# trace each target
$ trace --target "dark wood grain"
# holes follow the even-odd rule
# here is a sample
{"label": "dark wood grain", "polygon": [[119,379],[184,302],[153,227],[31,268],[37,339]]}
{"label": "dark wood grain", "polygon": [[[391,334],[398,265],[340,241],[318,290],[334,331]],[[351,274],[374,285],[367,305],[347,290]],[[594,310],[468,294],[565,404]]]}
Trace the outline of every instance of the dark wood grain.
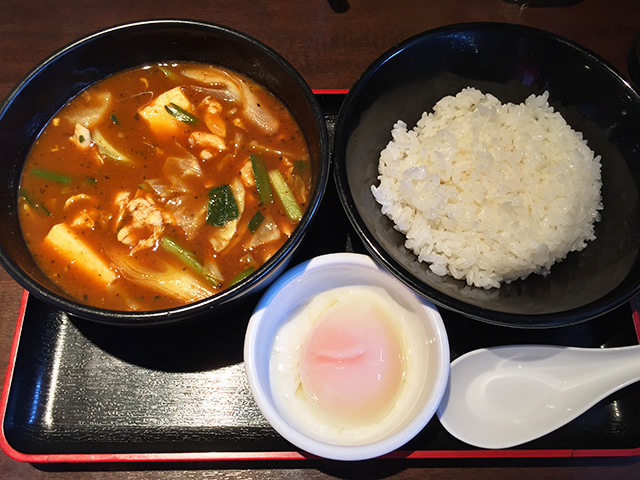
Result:
{"label": "dark wood grain", "polygon": [[[564,7],[533,7],[500,0],[309,0],[260,0],[242,1],[220,0],[151,0],[98,2],[91,0],[71,0],[55,3],[36,0],[3,0],[0,7],[0,98],[6,96],[17,82],[37,64],[57,49],[84,35],[115,24],[151,18],[188,18],[214,22],[244,31],[277,50],[295,66],[313,88],[349,88],[368,65],[386,50],[402,40],[426,30],[453,23],[479,21],[495,21],[524,24],[549,30],[582,44],[610,62],[627,76],[627,54],[640,31],[640,3],[636,0],[586,0]],[[637,458],[458,460],[374,461],[352,464],[325,462],[184,463],[45,465],[33,465],[16,461],[0,452],[0,476],[3,480],[26,479],[108,479],[283,478],[358,478],[445,479],[456,478],[483,479],[640,478],[640,463]],[[4,372],[7,367],[22,290],[5,272],[0,271],[0,371]]]}

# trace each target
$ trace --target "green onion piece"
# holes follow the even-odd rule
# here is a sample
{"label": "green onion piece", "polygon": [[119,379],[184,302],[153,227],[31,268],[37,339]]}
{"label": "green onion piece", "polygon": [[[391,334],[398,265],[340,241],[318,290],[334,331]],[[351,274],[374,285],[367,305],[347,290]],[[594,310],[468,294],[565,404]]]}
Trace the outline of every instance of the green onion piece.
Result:
{"label": "green onion piece", "polygon": [[248,267],[248,268],[244,270],[235,276],[230,283],[230,287],[238,283],[246,278],[250,275],[255,271],[255,267]]}
{"label": "green onion piece", "polygon": [[20,194],[25,201],[28,205],[36,210],[42,211],[45,215],[50,216],[51,212],[41,203],[32,198],[28,191],[24,189],[20,189]]}
{"label": "green onion piece", "polygon": [[32,176],[62,184],[67,185],[71,182],[71,177],[65,174],[54,171],[44,169],[40,168],[34,168],[29,172]]}
{"label": "green onion piece", "polygon": [[120,123],[116,115],[115,114],[111,114],[110,117],[111,120],[114,124],[119,125]]}
{"label": "green onion piece", "polygon": [[293,173],[300,176],[303,176],[307,174],[309,167],[309,162],[304,160],[295,160],[293,163]]}
{"label": "green onion piece", "polygon": [[99,153],[108,157],[115,160],[125,162],[130,162],[131,160],[126,156],[118,150],[106,140],[100,132],[96,130],[97,131],[92,132],[92,137],[98,148]]}
{"label": "green onion piece", "polygon": [[173,254],[185,264],[208,281],[210,283],[215,286],[218,285],[219,282],[208,274],[201,263],[196,258],[194,253],[186,249],[170,238],[163,236],[160,241],[160,246]]}
{"label": "green onion piece", "polygon": [[166,77],[174,80],[177,79],[177,75],[172,71],[162,66],[158,65],[159,70],[161,70]]}
{"label": "green onion piece", "polygon": [[221,186],[212,188],[209,192],[209,200],[206,220],[208,224],[218,227],[224,226],[228,222],[237,219],[239,215],[239,210],[230,185],[223,185]]}
{"label": "green onion piece", "polygon": [[203,268],[199,261],[195,257],[194,253],[186,249],[170,238],[163,236],[160,241],[161,247],[172,253],[177,257],[185,264],[197,272],[203,275]]}
{"label": "green onion piece", "polygon": [[169,105],[165,105],[165,110],[171,115],[180,121],[190,125],[194,125],[198,123],[199,119],[195,116],[174,103],[172,101]]}
{"label": "green onion piece", "polygon": [[265,163],[263,157],[251,153],[250,158],[254,175],[255,182],[258,193],[259,201],[260,205],[271,203],[273,200]]}
{"label": "green onion piece", "polygon": [[256,232],[256,231],[265,219],[264,215],[259,211],[256,212],[256,213],[251,219],[248,224],[249,229],[252,234]]}
{"label": "green onion piece", "polygon": [[290,220],[295,221],[299,221],[302,217],[302,211],[289,187],[281,173],[277,170],[272,170],[268,172],[269,179],[272,186],[282,203],[285,209],[285,211]]}

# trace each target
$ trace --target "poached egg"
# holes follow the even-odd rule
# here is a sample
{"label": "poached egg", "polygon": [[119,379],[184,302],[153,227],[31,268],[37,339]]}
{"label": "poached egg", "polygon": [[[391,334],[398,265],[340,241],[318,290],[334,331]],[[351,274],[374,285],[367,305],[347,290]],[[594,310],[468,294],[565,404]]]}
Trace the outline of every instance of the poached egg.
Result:
{"label": "poached egg", "polygon": [[272,393],[277,407],[288,422],[308,435],[327,443],[342,445],[359,445],[369,443],[392,434],[416,400],[422,387],[419,374],[426,368],[427,357],[425,353],[426,331],[418,315],[404,308],[382,288],[367,286],[351,286],[337,288],[320,293],[297,309],[277,332],[270,360],[270,380]]}

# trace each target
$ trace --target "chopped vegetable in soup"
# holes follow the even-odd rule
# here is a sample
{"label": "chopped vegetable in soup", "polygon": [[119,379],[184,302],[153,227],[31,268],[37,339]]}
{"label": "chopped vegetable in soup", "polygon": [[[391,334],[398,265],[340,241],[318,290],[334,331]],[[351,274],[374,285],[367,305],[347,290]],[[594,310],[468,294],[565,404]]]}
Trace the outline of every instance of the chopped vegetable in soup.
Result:
{"label": "chopped vegetable in soup", "polygon": [[280,101],[256,83],[232,71],[206,65],[179,63],[146,66],[114,75],[86,89],[61,110],[44,129],[31,150],[22,175],[20,206],[20,220],[24,238],[41,269],[67,293],[85,304],[116,310],[150,310],[174,307],[211,296],[240,281],[265,263],[285,242],[300,220],[310,194],[311,172],[307,147],[298,125]]}

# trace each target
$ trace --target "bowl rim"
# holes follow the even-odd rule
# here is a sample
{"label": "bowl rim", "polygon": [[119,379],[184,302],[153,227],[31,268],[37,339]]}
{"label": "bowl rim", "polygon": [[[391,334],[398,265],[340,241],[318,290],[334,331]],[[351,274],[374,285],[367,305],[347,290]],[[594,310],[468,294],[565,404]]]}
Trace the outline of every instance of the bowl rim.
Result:
{"label": "bowl rim", "polygon": [[[291,268],[277,279],[265,292],[255,308],[247,326],[243,351],[245,371],[252,394],[262,414],[279,434],[298,447],[311,454],[335,460],[357,461],[378,457],[398,449],[421,431],[433,419],[446,391],[449,377],[450,359],[449,341],[445,325],[436,306],[414,292],[378,264],[369,255],[347,252],[336,252],[313,257]],[[434,384],[427,403],[421,407],[415,417],[407,422],[406,426],[386,438],[365,445],[353,446],[333,445],[308,437],[286,422],[279,414],[274,404],[267,400],[269,396],[263,388],[256,371],[260,329],[267,310],[279,292],[306,274],[322,269],[340,268],[346,266],[355,266],[364,270],[370,270],[384,275],[415,298],[422,307],[429,311],[428,316],[432,325],[434,336],[437,340],[435,355],[438,361]]]}
{"label": "bowl rim", "polygon": [[210,297],[181,306],[158,310],[138,311],[112,310],[82,304],[41,286],[22,271],[0,245],[0,265],[11,277],[31,294],[56,308],[88,320],[119,326],[142,326],[167,324],[195,316],[211,308],[228,304],[236,295],[240,295],[260,284],[272,273],[285,268],[289,258],[300,244],[312,219],[318,211],[329,181],[331,157],[327,126],[318,101],[307,82],[291,63],[275,50],[256,38],[239,30],[219,24],[205,21],[179,18],[159,18],[120,23],[87,34],[59,48],[36,64],[10,91],[0,103],[0,120],[5,115],[21,92],[37,75],[62,57],[72,54],[75,50],[120,33],[140,30],[183,29],[187,31],[204,31],[208,30],[230,36],[237,41],[256,48],[275,61],[297,85],[308,104],[318,129],[320,163],[315,187],[312,191],[308,205],[301,220],[285,243],[268,261],[249,276],[236,284]]}
{"label": "bowl rim", "polygon": [[550,31],[531,26],[501,22],[484,22],[480,21],[451,24],[424,31],[401,41],[384,52],[363,71],[347,94],[338,113],[332,151],[333,177],[341,203],[351,224],[367,250],[381,265],[418,294],[440,307],[489,324],[517,328],[548,328],[572,325],[595,318],[611,311],[634,298],[640,291],[640,281],[630,286],[618,290],[614,298],[610,299],[611,292],[585,305],[554,313],[528,314],[520,314],[488,309],[463,302],[435,289],[411,275],[403,266],[389,255],[367,227],[358,212],[349,185],[346,170],[345,148],[348,137],[345,133],[344,126],[354,102],[368,79],[385,63],[414,43],[425,37],[464,31],[478,31],[494,29],[513,32],[536,37],[540,37],[563,44],[599,64],[618,82],[640,101],[640,92],[620,71],[604,58],[576,42]]}

